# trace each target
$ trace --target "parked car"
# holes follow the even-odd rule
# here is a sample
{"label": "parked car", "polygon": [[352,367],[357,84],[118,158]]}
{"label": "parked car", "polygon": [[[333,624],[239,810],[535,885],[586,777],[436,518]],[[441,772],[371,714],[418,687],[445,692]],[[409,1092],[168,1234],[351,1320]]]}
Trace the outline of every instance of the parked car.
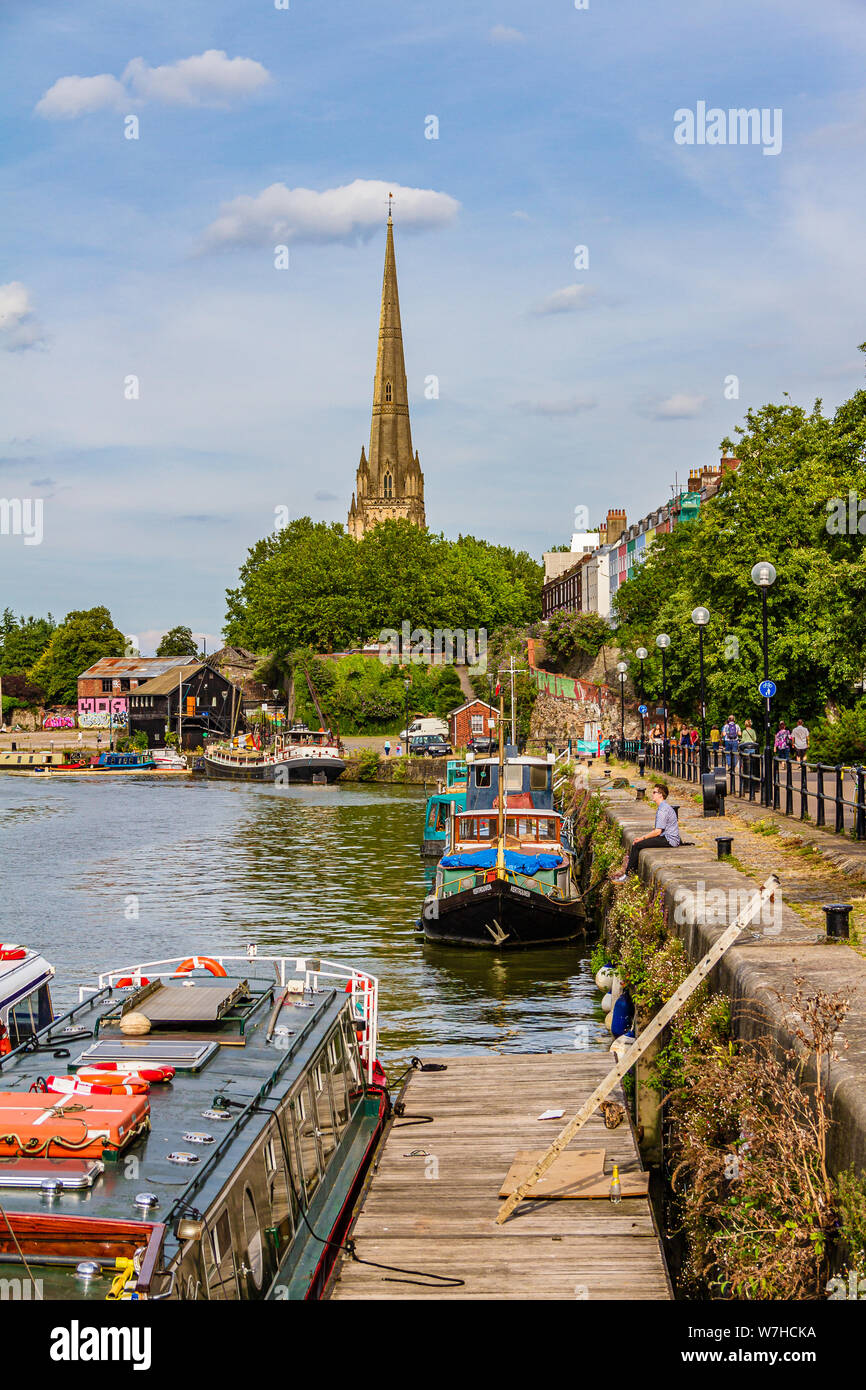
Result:
{"label": "parked car", "polygon": [[399,736],[401,740],[412,739],[424,735],[436,735],[447,739],[449,731],[448,722],[442,718],[427,717],[425,718],[417,718],[411,721],[408,728],[408,732],[404,729]]}
{"label": "parked car", "polygon": [[451,756],[453,751],[451,746],[442,736],[435,734],[425,734],[410,739],[409,750],[411,754],[415,755],[435,757],[444,757]]}
{"label": "parked car", "polygon": [[467,751],[470,751],[477,755],[489,755],[495,752],[498,745],[492,737],[478,735],[470,738],[467,745]]}

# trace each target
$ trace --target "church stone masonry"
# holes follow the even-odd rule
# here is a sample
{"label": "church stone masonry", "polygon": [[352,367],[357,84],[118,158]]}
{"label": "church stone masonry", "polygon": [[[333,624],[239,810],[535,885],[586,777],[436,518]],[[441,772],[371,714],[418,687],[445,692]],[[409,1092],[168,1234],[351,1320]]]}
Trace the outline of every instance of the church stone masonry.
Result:
{"label": "church stone masonry", "polygon": [[404,519],[422,528],[426,526],[424,502],[424,481],[417,451],[413,455],[393,235],[393,221],[388,214],[386,248],[369,453],[368,457],[362,448],[347,524],[349,534],[359,539],[369,530],[388,519]]}

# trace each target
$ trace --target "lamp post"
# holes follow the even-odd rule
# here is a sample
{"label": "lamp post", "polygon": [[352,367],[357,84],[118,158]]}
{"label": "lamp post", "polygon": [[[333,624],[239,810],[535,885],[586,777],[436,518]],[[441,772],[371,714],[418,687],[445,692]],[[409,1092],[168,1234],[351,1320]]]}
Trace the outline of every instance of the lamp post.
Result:
{"label": "lamp post", "polygon": [[[648,653],[647,649],[643,647],[638,647],[635,654],[640,663],[639,689],[640,693],[639,698],[641,708],[645,702],[644,673],[644,661],[648,658]],[[644,715],[641,711],[640,715],[641,721],[641,750],[643,750],[645,739]]]}
{"label": "lamp post", "polygon": [[621,696],[620,753],[622,757],[624,746],[624,689],[627,678],[628,664],[621,660],[617,665],[617,671],[620,684]]}
{"label": "lamp post", "polygon": [[[751,571],[752,582],[757,586],[761,594],[762,610],[763,680],[769,681],[768,634],[768,620],[767,597],[769,589],[775,581],[777,574],[775,567],[767,560],[755,564]],[[770,732],[770,696],[765,696],[765,731],[762,788],[762,804],[770,806],[772,799],[772,754]]]}
{"label": "lamp post", "polygon": [[656,646],[660,649],[662,658],[662,693],[664,726],[663,749],[663,769],[666,773],[670,771],[669,760],[668,727],[666,677],[666,651],[670,644],[669,634],[663,633],[656,636]]}
{"label": "lamp post", "polygon": [[410,758],[409,715],[409,694],[411,683],[410,678],[404,678],[405,702],[405,725],[406,747],[406,755]]}
{"label": "lamp post", "polygon": [[703,644],[703,630],[710,620],[709,610],[704,607],[700,606],[694,609],[691,615],[692,622],[698,627],[699,639],[700,683],[701,713],[701,736],[700,769],[701,773],[705,772],[706,752],[706,710]]}

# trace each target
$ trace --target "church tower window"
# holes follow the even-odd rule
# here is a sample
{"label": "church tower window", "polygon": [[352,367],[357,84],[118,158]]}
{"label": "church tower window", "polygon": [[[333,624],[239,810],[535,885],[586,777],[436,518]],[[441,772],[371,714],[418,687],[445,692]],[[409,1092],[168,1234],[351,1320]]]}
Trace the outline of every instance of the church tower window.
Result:
{"label": "church tower window", "polygon": [[391,499],[393,496],[393,482],[391,473],[387,472],[384,477],[383,486],[383,494],[386,499]]}
{"label": "church tower window", "polygon": [[392,385],[390,381],[386,383],[385,390],[385,399],[386,403],[392,402]]}

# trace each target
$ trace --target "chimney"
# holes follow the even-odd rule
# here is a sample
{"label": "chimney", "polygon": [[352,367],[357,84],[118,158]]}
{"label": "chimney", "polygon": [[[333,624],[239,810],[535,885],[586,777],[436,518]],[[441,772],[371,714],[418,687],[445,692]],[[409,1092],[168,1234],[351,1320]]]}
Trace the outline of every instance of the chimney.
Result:
{"label": "chimney", "polygon": [[609,509],[607,514],[606,531],[607,544],[618,540],[623,531],[627,529],[626,511],[623,509]]}
{"label": "chimney", "polygon": [[735,472],[740,466],[741,461],[737,458],[732,456],[725,456],[720,459],[720,467],[722,475],[731,472]]}

